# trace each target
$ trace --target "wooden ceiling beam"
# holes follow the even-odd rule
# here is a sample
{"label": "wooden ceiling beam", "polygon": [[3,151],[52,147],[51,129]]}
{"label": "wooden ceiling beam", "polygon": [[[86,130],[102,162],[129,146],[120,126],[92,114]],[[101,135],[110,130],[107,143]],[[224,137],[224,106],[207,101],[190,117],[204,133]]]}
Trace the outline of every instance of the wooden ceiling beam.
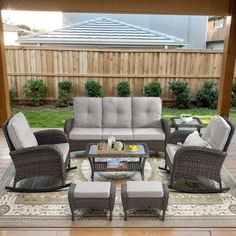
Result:
{"label": "wooden ceiling beam", "polygon": [[224,116],[229,117],[230,110],[231,106],[232,92],[232,88],[234,76],[234,72],[236,55],[236,16],[235,11],[236,13],[236,3],[232,5],[231,6],[231,10],[233,14],[232,15],[227,17],[226,26],[226,34],[224,44],[224,49],[222,58],[221,73],[219,86],[219,90],[218,103],[217,110],[218,114]]}
{"label": "wooden ceiling beam", "polygon": [[52,11],[75,12],[117,13],[132,13],[155,14],[164,14],[187,15],[230,15],[230,4],[231,0],[134,0],[67,0],[40,0],[42,1],[34,0],[2,0],[2,9],[7,10],[9,9],[14,10],[41,11]]}
{"label": "wooden ceiling beam", "polygon": [[10,115],[10,103],[8,85],[8,78],[6,68],[6,62],[4,46],[3,35],[3,28],[1,12],[0,10],[0,127],[1,127],[3,123]]}

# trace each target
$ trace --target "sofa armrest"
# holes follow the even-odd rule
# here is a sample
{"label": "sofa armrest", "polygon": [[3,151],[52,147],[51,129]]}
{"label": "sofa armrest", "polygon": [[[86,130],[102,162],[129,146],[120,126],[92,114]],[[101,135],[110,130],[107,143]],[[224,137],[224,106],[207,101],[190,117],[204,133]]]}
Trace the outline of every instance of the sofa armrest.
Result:
{"label": "sofa armrest", "polygon": [[74,119],[75,118],[71,118],[67,120],[66,119],[64,126],[64,131],[67,135],[69,138],[69,134],[73,127]]}
{"label": "sofa armrest", "polygon": [[170,135],[170,126],[167,120],[163,118],[161,118],[161,127],[164,133],[165,133],[165,137],[167,138],[165,138],[166,142],[167,142]]}

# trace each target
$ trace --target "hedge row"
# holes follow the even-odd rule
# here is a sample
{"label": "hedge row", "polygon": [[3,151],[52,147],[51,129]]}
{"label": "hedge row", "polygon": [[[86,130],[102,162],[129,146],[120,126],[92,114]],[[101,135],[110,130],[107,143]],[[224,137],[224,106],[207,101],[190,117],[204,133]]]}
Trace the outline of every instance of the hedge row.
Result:
{"label": "hedge row", "polygon": [[[193,97],[190,94],[189,88],[187,82],[179,81],[173,81],[169,82],[169,90],[175,98],[174,108],[185,109],[189,108],[193,105],[200,107],[215,108],[217,101],[218,93],[216,84],[212,81],[208,80],[205,80],[202,86],[197,93],[195,99],[195,105],[191,102]],[[34,79],[27,82],[24,87],[24,92],[26,96],[30,99],[32,106],[37,106],[42,105],[43,101],[48,89],[47,85],[45,85],[41,79]],[[72,96],[72,83],[69,81],[63,81],[58,83],[58,98],[57,102],[59,106],[68,106]],[[102,86],[96,81],[87,81],[85,84],[85,92],[86,96],[93,97],[100,97],[104,96]],[[162,89],[159,82],[151,82],[143,87],[143,92],[144,96],[153,97],[160,97],[162,93]],[[131,95],[131,90],[130,85],[127,81],[123,81],[118,84],[116,88],[117,92],[117,96],[123,97],[127,97]],[[236,81],[233,85],[232,98],[232,106],[236,107]],[[12,107],[14,104],[13,102],[16,95],[16,91],[10,89],[10,99]]]}

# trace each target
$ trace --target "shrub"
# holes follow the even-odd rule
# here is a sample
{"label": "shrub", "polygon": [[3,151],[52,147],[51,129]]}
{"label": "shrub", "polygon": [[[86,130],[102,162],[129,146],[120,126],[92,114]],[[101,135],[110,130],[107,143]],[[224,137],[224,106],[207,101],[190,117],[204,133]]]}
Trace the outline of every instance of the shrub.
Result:
{"label": "shrub", "polygon": [[30,98],[32,106],[38,106],[42,104],[42,101],[46,94],[48,89],[47,85],[45,85],[41,79],[31,79],[33,80],[29,80],[24,86],[24,93],[26,96],[26,97]]}
{"label": "shrub", "polygon": [[85,84],[85,92],[87,96],[92,97],[102,97],[103,95],[102,86],[96,81],[87,81]]}
{"label": "shrub", "polygon": [[144,95],[148,97],[159,97],[161,95],[162,91],[161,86],[159,82],[152,82],[144,86]]}
{"label": "shrub", "polygon": [[191,102],[191,98],[187,82],[179,81],[173,81],[169,82],[169,89],[174,96],[175,98],[175,104],[174,106],[179,109],[185,109],[190,108]]}
{"label": "shrub", "polygon": [[208,80],[205,80],[201,88],[197,93],[196,98],[196,105],[200,107],[202,107],[215,108],[217,103],[217,98],[218,94],[217,92],[216,83],[212,81]]}
{"label": "shrub", "polygon": [[232,106],[235,107],[236,107],[236,82],[233,83],[232,92]]}
{"label": "shrub", "polygon": [[72,82],[70,81],[61,81],[63,82],[58,82],[58,99],[57,101],[59,106],[68,106],[69,100],[71,99],[72,93]]}
{"label": "shrub", "polygon": [[14,107],[14,100],[17,94],[16,90],[14,89],[10,89],[9,91],[10,105],[12,107]]}
{"label": "shrub", "polygon": [[126,97],[130,96],[131,92],[130,88],[130,84],[126,81],[123,81],[119,83],[116,88],[117,90],[117,95],[120,97]]}

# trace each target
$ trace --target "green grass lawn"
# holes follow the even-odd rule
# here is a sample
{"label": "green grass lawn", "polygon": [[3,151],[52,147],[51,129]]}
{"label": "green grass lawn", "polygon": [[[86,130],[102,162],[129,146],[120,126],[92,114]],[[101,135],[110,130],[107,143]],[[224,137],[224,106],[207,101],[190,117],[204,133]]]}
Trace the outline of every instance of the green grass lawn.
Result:
{"label": "green grass lawn", "polygon": [[[73,116],[73,113],[72,108],[36,108],[22,107],[20,108],[14,108],[12,109],[12,113],[14,114],[20,111],[24,113],[29,122],[31,127],[37,127],[62,128],[64,124],[65,120]],[[208,123],[212,116],[216,114],[216,110],[210,109],[201,108],[197,108],[186,110],[181,110],[170,108],[163,108],[163,116],[168,120],[172,117],[179,116],[184,113],[185,114],[191,114],[192,116],[196,116],[200,118],[205,126]],[[236,126],[236,109],[234,108],[235,109],[231,109],[230,118],[230,119]]]}

